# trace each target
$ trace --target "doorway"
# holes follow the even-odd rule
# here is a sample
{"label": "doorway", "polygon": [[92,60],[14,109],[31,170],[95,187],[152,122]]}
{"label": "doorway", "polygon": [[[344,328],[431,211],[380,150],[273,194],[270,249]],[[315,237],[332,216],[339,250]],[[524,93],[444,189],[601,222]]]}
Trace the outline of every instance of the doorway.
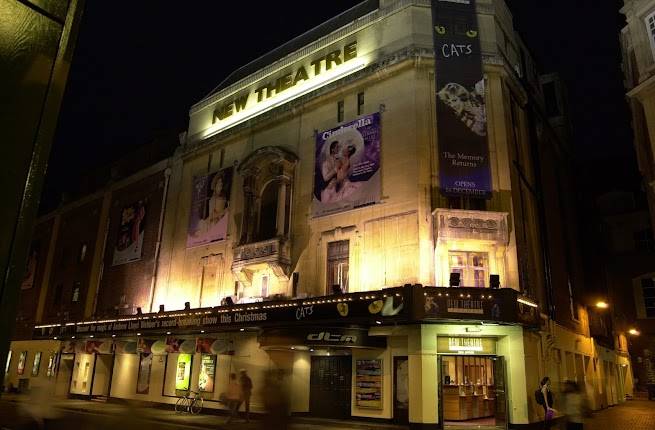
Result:
{"label": "doorway", "polygon": [[67,397],[69,393],[71,380],[74,366],[74,360],[75,354],[60,354],[59,361],[57,368],[57,372],[55,380],[55,385],[54,394],[58,397]]}
{"label": "doorway", "polygon": [[440,420],[445,428],[456,429],[473,428],[480,429],[487,428],[492,429],[507,428],[507,409],[505,365],[503,357],[475,355],[440,355],[439,359],[440,391],[439,412]]}
{"label": "doorway", "polygon": [[409,366],[408,357],[404,356],[396,356],[394,359],[394,386],[393,421],[398,424],[407,424],[409,421]]}
{"label": "doorway", "polygon": [[110,395],[111,378],[112,378],[114,359],[114,354],[95,354],[95,364],[93,370],[92,383],[90,393],[92,398],[101,398],[108,399]]}
{"label": "doorway", "polygon": [[340,419],[350,417],[351,413],[352,369],[352,356],[311,356],[310,385],[310,414],[316,417]]}

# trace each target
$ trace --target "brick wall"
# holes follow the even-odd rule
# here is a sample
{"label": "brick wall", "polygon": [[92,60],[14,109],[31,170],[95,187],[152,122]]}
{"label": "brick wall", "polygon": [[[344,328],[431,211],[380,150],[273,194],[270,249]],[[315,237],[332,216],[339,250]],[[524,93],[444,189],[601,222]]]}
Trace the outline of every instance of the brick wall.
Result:
{"label": "brick wall", "polygon": [[[133,314],[137,307],[142,307],[145,313],[149,308],[150,293],[161,209],[165,181],[163,171],[117,190],[113,193],[110,211],[110,222],[105,251],[103,275],[100,284],[96,309],[96,316],[114,316],[118,314]],[[121,217],[123,209],[140,201],[145,204],[145,217],[143,222],[144,234],[141,254],[141,258],[137,261],[114,265],[114,259],[121,223]]]}

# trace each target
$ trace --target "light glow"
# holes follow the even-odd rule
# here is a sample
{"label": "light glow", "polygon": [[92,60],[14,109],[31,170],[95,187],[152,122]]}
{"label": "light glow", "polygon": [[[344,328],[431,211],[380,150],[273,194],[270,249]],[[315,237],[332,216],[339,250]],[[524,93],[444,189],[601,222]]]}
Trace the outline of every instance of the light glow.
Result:
{"label": "light glow", "polygon": [[600,309],[607,309],[609,307],[608,303],[602,300],[601,300],[596,303],[596,307]]}
{"label": "light glow", "polygon": [[535,308],[538,308],[538,306],[535,302],[531,301],[526,298],[522,297],[518,297],[517,300],[517,302],[521,303],[528,306]]}
{"label": "light glow", "polygon": [[634,336],[638,336],[640,333],[637,329],[633,328],[631,328],[628,332],[629,334]]}

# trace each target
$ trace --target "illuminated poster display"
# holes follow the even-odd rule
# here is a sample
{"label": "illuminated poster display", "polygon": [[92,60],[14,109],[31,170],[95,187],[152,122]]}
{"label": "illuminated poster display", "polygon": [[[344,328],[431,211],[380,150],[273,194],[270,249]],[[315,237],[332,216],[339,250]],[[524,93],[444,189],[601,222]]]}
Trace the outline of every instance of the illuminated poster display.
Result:
{"label": "illuminated poster display", "polygon": [[48,361],[47,376],[49,378],[55,375],[56,359],[57,358],[55,354],[54,353],[50,353]]}
{"label": "illuminated poster display", "polygon": [[137,394],[149,394],[149,387],[151,372],[152,361],[153,353],[140,353],[140,360],[138,372],[137,385]]}
{"label": "illuminated poster display", "polygon": [[233,173],[233,168],[230,167],[207,175],[195,176],[192,185],[193,189],[187,236],[187,247],[192,247],[225,239],[227,235],[230,195]]}
{"label": "illuminated poster display", "polygon": [[382,401],[382,393],[383,377],[382,360],[376,359],[371,360],[356,360],[356,405],[361,408],[377,409],[381,410],[383,408]]}
{"label": "illuminated poster display", "polygon": [[141,200],[123,208],[121,212],[121,219],[113,255],[112,265],[118,265],[140,260],[141,259],[144,236],[144,224],[146,213],[145,202]]}
{"label": "illuminated poster display", "polygon": [[213,392],[214,390],[215,379],[216,361],[216,356],[211,354],[202,354],[201,363],[198,386],[200,392]]}
{"label": "illuminated poster display", "polygon": [[34,377],[38,376],[40,368],[41,359],[42,353],[40,352],[36,352],[34,357],[32,370],[30,375]]}
{"label": "illuminated poster display", "polygon": [[192,354],[179,354],[178,356],[176,370],[176,379],[175,390],[189,390],[190,381]]}
{"label": "illuminated poster display", "polygon": [[317,134],[313,199],[313,216],[322,216],[372,204],[380,201],[381,193],[380,166],[380,113],[360,117],[354,121]]}
{"label": "illuminated poster display", "polygon": [[482,64],[479,29],[477,20],[475,0],[432,0],[432,16],[435,59],[437,134],[439,151],[439,169],[440,187],[443,194],[450,196],[467,196],[481,198],[490,198],[492,191],[491,175],[487,137],[487,121],[485,101],[485,85]]}
{"label": "illuminated poster display", "polygon": [[20,353],[19,360],[17,366],[17,373],[18,375],[22,375],[24,374],[24,370],[27,359],[27,351],[24,351]]}
{"label": "illuminated poster display", "polygon": [[12,351],[10,350],[9,350],[6,362],[5,374],[8,374],[11,362],[12,355]]}

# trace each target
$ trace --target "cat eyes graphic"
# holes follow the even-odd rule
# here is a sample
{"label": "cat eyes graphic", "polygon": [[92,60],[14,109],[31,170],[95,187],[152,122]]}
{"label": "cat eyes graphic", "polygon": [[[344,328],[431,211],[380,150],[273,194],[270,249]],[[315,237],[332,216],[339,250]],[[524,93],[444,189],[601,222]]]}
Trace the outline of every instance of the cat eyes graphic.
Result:
{"label": "cat eyes graphic", "polygon": [[[446,27],[438,25],[434,27],[435,32],[440,35],[444,35],[448,32],[447,31]],[[467,37],[471,38],[475,38],[479,35],[477,30],[469,30],[464,33]]]}

